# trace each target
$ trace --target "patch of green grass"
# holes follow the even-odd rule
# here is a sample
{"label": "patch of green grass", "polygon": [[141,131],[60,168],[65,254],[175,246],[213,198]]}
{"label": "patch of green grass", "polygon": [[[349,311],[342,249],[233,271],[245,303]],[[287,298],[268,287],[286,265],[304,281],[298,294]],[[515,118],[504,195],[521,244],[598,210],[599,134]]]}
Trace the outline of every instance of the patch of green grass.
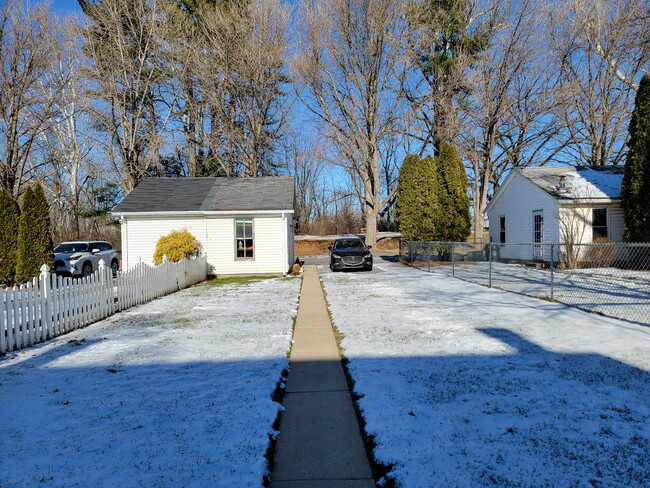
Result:
{"label": "patch of green grass", "polygon": [[191,320],[185,317],[174,319],[172,323],[177,324],[187,324],[191,322]]}
{"label": "patch of green grass", "polygon": [[276,276],[235,276],[229,277],[217,278],[206,282],[204,286],[212,287],[225,285],[232,284],[236,284],[245,285],[261,281],[266,279],[270,279],[277,278]]}

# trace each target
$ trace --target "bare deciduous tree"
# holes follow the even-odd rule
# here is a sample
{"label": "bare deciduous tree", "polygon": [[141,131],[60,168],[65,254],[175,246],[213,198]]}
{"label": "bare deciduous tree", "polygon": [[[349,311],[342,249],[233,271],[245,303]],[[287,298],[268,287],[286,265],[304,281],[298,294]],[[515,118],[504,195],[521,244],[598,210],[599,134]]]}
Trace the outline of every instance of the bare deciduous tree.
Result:
{"label": "bare deciduous tree", "polygon": [[286,162],[288,172],[296,178],[295,192],[296,206],[296,232],[304,233],[309,229],[309,225],[315,214],[319,194],[322,192],[321,184],[324,166],[321,143],[307,138],[294,132],[287,139],[287,143],[283,155]]}
{"label": "bare deciduous tree", "polygon": [[[81,3],[88,20],[82,32],[88,59],[87,74],[92,83],[95,100],[93,111],[96,124],[105,135],[101,142],[106,156],[114,168],[126,193],[130,192],[144,176],[161,171],[160,162],[160,152],[173,110],[178,87],[171,83],[171,57],[166,40],[176,38],[180,24],[171,22],[162,0],[106,0],[98,3],[87,0]],[[177,78],[182,79],[182,73],[176,73]]]}
{"label": "bare deciduous tree", "polygon": [[581,248],[588,225],[592,210],[592,206],[581,204],[564,205],[556,216],[559,222],[560,238],[563,245],[560,249],[562,252],[560,258],[567,268],[577,268],[580,260]]}
{"label": "bare deciduous tree", "polygon": [[0,174],[0,188],[4,189],[16,200],[21,194],[26,180],[38,165],[31,153],[39,135],[50,119],[54,101],[58,95],[58,87],[49,84],[50,81],[43,76],[51,70],[54,60],[55,30],[50,22],[49,5],[43,4],[31,8],[21,0],[7,0],[0,13],[0,127],[2,167]]}
{"label": "bare deciduous tree", "polygon": [[512,1],[506,0],[494,5],[486,21],[485,31],[490,33],[486,41],[484,53],[473,63],[470,73],[473,85],[460,112],[460,117],[463,130],[458,134],[459,145],[467,166],[474,212],[475,238],[480,236],[484,221],[484,212],[492,192],[496,189],[504,173],[513,167],[546,164],[563,146],[556,141],[559,125],[558,121],[550,114],[556,102],[552,76],[543,66],[546,51],[542,39],[539,40],[541,13],[533,0]]}
{"label": "bare deciduous tree", "polygon": [[[42,150],[48,162],[48,166],[44,173],[49,182],[50,203],[57,211],[52,223],[58,229],[70,224],[70,237],[80,238],[79,212],[81,211],[81,199],[83,190],[87,188],[88,168],[92,146],[88,108],[88,99],[79,73],[83,60],[76,32],[76,27],[72,19],[61,23],[60,41],[55,50],[55,61],[50,71],[44,75],[43,91],[50,91],[49,96],[54,101],[52,118],[46,129],[41,132],[39,137]],[[58,90],[58,95],[52,92],[53,86]]]}
{"label": "bare deciduous tree", "polygon": [[[290,9],[278,0],[259,0],[255,2],[231,2],[214,5],[206,4],[200,11],[202,33],[206,48],[195,61],[200,73],[197,77],[202,96],[210,110],[209,132],[203,138],[209,142],[212,157],[217,160],[226,175],[254,177],[271,174],[278,169],[274,156],[280,146],[279,142],[292,102],[288,99],[289,79],[285,66],[285,52],[289,42],[287,30],[290,18]],[[200,124],[200,130],[206,130],[206,124]]]}
{"label": "bare deciduous tree", "polygon": [[405,29],[402,9],[403,3],[395,0],[329,0],[321,2],[310,1],[303,8],[301,14],[302,29],[300,51],[295,63],[296,70],[305,86],[301,98],[312,114],[314,119],[336,151],[335,163],[343,166],[351,176],[351,181],[361,181],[358,195],[362,199],[366,232],[366,243],[373,246],[376,242],[377,218],[380,211],[392,197],[392,192],[387,192],[382,181],[380,163],[385,145],[393,134],[398,131],[401,90],[406,72],[406,55],[401,51]]}
{"label": "bare deciduous tree", "polygon": [[597,165],[620,164],[626,153],[627,129],[638,80],[650,61],[650,44],[647,37],[648,22],[647,9],[643,2],[631,0],[571,0],[556,4],[548,13],[549,38],[555,54],[560,83],[558,91],[563,97],[558,115],[563,120],[565,133],[570,142],[565,153],[566,157],[577,164]]}

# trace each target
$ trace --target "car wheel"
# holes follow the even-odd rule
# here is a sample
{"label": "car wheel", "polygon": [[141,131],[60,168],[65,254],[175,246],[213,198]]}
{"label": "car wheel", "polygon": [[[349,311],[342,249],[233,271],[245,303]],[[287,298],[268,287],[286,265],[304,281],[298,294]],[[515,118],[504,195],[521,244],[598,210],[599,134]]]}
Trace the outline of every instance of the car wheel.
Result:
{"label": "car wheel", "polygon": [[114,259],[111,263],[112,276],[115,277],[116,277],[119,267],[118,262],[115,260]]}
{"label": "car wheel", "polygon": [[82,268],[82,276],[86,277],[91,275],[93,271],[92,269],[92,265],[88,262],[85,262]]}

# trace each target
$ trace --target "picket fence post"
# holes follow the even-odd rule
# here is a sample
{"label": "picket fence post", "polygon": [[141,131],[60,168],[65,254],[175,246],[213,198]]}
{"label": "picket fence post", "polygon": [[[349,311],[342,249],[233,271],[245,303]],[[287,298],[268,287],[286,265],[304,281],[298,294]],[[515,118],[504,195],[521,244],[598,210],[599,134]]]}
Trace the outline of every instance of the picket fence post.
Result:
{"label": "picket fence post", "polygon": [[5,310],[6,308],[5,303],[7,295],[7,290],[0,289],[0,353],[4,353],[6,350],[6,340],[5,336],[8,326],[8,322],[10,314],[7,309],[7,317],[5,320]]}
{"label": "picket fence post", "polygon": [[51,319],[49,302],[51,298],[51,288],[49,271],[49,267],[45,264],[42,265],[40,274],[41,282],[40,286],[41,294],[41,323],[43,340],[52,338]]}
{"label": "picket fence post", "polygon": [[100,320],[106,317],[107,302],[106,283],[106,264],[105,259],[101,258],[98,264],[99,272],[99,291],[100,303],[99,310]]}
{"label": "picket fence post", "polygon": [[35,276],[31,282],[29,297],[28,299],[29,303],[30,331],[30,336],[32,344],[36,344],[40,342],[40,338],[37,307],[36,304],[38,288],[38,280]]}

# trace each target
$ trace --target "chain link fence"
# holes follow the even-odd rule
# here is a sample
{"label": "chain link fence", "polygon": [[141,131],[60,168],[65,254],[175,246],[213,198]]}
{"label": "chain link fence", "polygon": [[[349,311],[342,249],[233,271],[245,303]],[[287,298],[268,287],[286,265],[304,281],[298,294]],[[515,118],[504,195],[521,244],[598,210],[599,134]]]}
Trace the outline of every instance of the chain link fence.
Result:
{"label": "chain link fence", "polygon": [[588,311],[644,324],[650,325],[650,244],[606,243],[583,244],[531,243],[511,244],[456,242],[425,242],[401,241],[400,246],[400,261],[413,267],[444,274],[490,287],[494,287],[534,297],[553,300]]}

